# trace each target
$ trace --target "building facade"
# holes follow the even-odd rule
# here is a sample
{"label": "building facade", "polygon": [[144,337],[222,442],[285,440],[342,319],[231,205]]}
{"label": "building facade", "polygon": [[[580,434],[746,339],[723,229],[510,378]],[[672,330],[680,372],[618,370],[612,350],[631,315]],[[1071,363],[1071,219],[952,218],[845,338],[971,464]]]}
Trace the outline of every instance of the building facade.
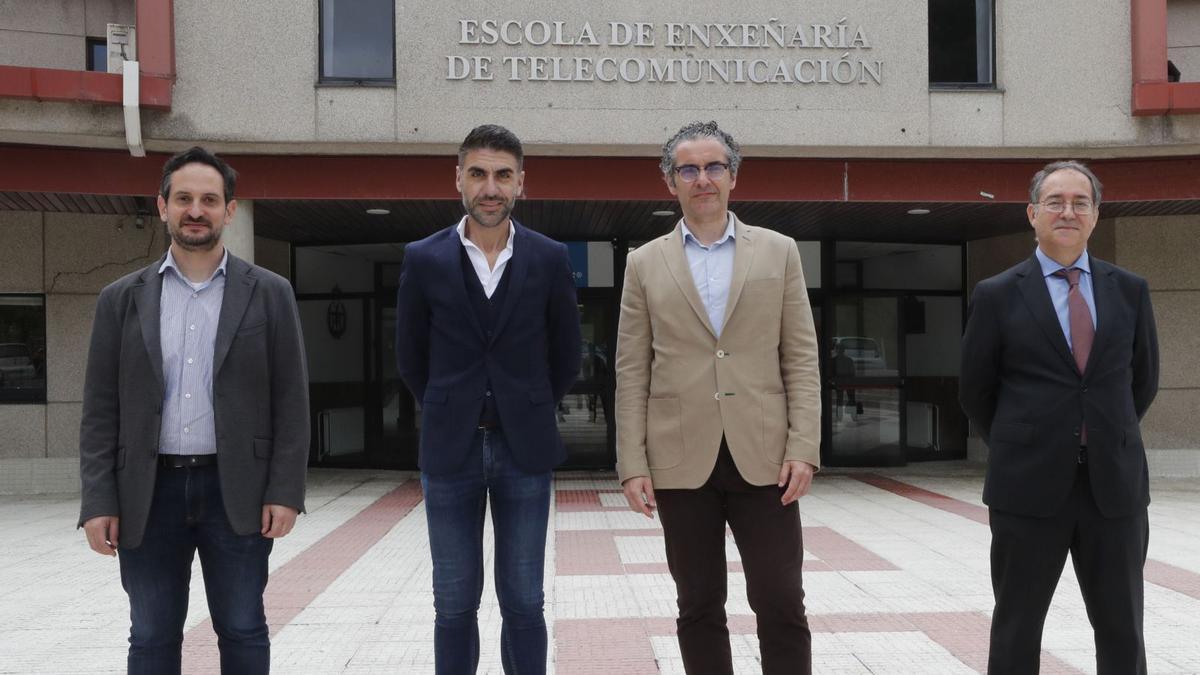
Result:
{"label": "building facade", "polygon": [[1148,278],[1159,325],[1163,372],[1159,396],[1142,425],[1153,474],[1200,476],[1200,268],[1190,250],[1200,212],[1200,0],[920,1],[823,0],[803,5],[762,0],[719,6],[682,2],[523,3],[403,5],[392,0],[177,3],[170,0],[13,0],[0,19],[0,425],[0,493],[76,490],[82,379],[95,298],[105,284],[160,257],[167,242],[154,205],[159,169],[168,154],[198,143],[223,154],[240,173],[238,221],[226,231],[230,250],[290,277],[297,291],[309,355],[314,465],[412,468],[421,415],[391,367],[394,289],[405,244],[457,221],[462,211],[453,185],[454,149],[471,126],[490,121],[512,128],[526,144],[527,193],[515,216],[571,246],[584,322],[584,374],[558,413],[574,466],[611,466],[612,355],[625,254],[674,226],[679,214],[656,169],[661,143],[686,121],[716,119],[741,142],[746,159],[731,206],[744,221],[782,231],[798,240],[820,334],[826,388],[823,457],[830,466],[986,457],[955,403],[961,327],[973,283],[1030,255],[1035,244],[1025,216],[1028,178],[1047,160],[1087,159],[1107,186],[1090,251]]}

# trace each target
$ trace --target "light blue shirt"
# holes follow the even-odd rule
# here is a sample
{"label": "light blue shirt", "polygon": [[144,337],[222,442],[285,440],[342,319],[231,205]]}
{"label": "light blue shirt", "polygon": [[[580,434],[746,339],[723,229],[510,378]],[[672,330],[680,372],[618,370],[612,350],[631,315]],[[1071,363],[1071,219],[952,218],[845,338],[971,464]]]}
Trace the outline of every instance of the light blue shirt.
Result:
{"label": "light blue shirt", "polygon": [[160,303],[160,340],[165,391],[160,430],[160,454],[192,455],[211,454],[216,452],[216,438],[212,391],[215,340],[225,284],[228,255],[226,251],[219,266],[208,280],[197,283],[189,281],[179,269],[169,248],[165,259],[159,270],[162,280]]}
{"label": "light blue shirt", "polygon": [[735,253],[734,220],[730,213],[727,223],[727,227],[722,237],[709,246],[702,245],[692,233],[684,220],[682,227],[685,253],[696,289],[705,308],[715,333],[720,338],[729,295]]}
{"label": "light blue shirt", "polygon": [[1086,249],[1075,262],[1065,267],[1049,257],[1038,247],[1035,254],[1039,262],[1050,297],[1069,347],[1072,347],[1068,302],[1069,284],[1068,280],[1053,276],[1055,271],[1075,267],[1081,270],[1079,286],[1090,312],[1094,329],[1096,325],[1096,312],[1089,258]]}

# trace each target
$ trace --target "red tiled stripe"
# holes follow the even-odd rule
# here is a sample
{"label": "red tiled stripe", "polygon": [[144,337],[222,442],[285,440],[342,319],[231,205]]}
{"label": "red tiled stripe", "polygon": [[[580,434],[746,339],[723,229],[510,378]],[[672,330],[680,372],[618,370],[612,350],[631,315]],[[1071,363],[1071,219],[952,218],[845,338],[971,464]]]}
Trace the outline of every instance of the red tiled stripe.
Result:
{"label": "red tiled stripe", "polygon": [[803,530],[804,548],[829,566],[830,569],[838,571],[887,571],[900,569],[893,564],[846,537],[827,527],[810,527]]}
{"label": "red tiled stripe", "polygon": [[[895,480],[872,474],[854,474],[853,478],[896,494],[933,507],[968,518],[985,525],[989,522],[986,508],[933,492]],[[1146,560],[1143,576],[1146,581],[1196,599],[1200,599],[1200,574],[1156,560]]]}
{"label": "red tiled stripe", "polygon": [[626,505],[614,506],[605,506],[600,502],[600,493],[623,494],[617,490],[556,490],[556,511],[561,512],[604,511],[623,511],[628,509]]}
{"label": "red tiled stripe", "polygon": [[873,474],[866,473],[862,474],[851,474],[852,478],[898,495],[929,506],[970,519],[985,525],[989,523],[987,508],[966,502],[889,478]]}
{"label": "red tiled stripe", "polygon": [[[387,493],[273,572],[264,595],[266,614],[272,637],[285,626],[347,569],[358,560],[422,500],[420,481],[410,480]],[[183,651],[183,671],[189,673],[216,673],[220,671],[216,637],[210,618],[186,632]]]}
{"label": "red tiled stripe", "polygon": [[1146,581],[1171,590],[1191,597],[1200,600],[1200,574],[1158,561],[1148,559],[1144,568],[1144,577]]}
{"label": "red tiled stripe", "polygon": [[[677,628],[673,619],[658,617],[652,618],[590,619],[559,620],[554,623],[557,672],[566,675],[625,673],[650,675],[658,672],[650,640],[654,637],[674,636]],[[986,671],[990,623],[987,615],[971,612],[948,613],[856,614],[839,614],[810,617],[810,628],[814,634],[830,633],[921,632],[967,666],[981,673]],[[731,635],[752,635],[756,633],[756,619],[749,615],[729,615],[728,626]],[[1043,650],[1041,657],[1041,670],[1045,673],[1077,673],[1082,672]]]}

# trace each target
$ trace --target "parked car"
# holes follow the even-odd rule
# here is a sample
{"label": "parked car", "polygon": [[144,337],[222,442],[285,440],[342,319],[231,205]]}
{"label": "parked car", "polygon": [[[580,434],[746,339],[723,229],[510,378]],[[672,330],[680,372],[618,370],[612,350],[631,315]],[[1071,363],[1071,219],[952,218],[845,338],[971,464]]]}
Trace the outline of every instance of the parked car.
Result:
{"label": "parked car", "polygon": [[0,343],[0,386],[7,387],[19,387],[37,378],[37,370],[28,345],[21,343]]}
{"label": "parked car", "polygon": [[[885,354],[881,345],[874,338],[857,336],[832,337],[833,355],[835,359],[842,353],[852,361],[854,365],[855,375],[870,375],[874,371],[884,370],[888,368]],[[844,375],[850,373],[838,373]]]}

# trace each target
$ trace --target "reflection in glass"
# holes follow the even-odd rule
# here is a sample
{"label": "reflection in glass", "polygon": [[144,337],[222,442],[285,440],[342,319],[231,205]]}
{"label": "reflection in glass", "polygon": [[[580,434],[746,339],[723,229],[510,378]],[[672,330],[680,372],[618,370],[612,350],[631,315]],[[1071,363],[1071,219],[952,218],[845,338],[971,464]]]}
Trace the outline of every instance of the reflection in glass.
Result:
{"label": "reflection in glass", "polygon": [[559,429],[568,451],[568,465],[575,467],[612,467],[612,458],[609,449],[609,422],[613,407],[613,374],[607,344],[609,313],[605,296],[598,296],[593,299],[583,297],[579,308],[581,316],[581,370],[578,380],[560,404],[557,411]]}
{"label": "reflection in glass", "polygon": [[833,388],[831,399],[828,403],[832,411],[831,438],[840,463],[854,464],[856,458],[877,457],[881,454],[899,453],[900,447],[900,425],[899,392],[896,387],[877,387],[849,384],[839,384]]}
{"label": "reflection in glass", "polygon": [[0,402],[44,402],[46,395],[46,347],[44,298],[40,296],[0,296]]}

